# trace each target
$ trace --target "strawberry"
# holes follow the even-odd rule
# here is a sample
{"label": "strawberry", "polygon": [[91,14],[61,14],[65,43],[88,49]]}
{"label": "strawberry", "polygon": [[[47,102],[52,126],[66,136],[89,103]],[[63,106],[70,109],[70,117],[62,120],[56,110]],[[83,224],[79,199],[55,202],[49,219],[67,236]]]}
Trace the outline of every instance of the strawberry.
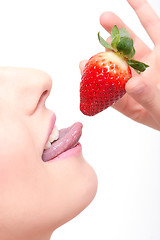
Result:
{"label": "strawberry", "polygon": [[91,57],[85,66],[82,75],[80,86],[80,109],[83,114],[90,116],[92,116],[104,110],[119,100],[125,93],[125,85],[132,76],[131,71],[129,66],[135,69],[135,71],[139,74],[144,71],[149,66],[146,64],[132,59],[135,53],[135,50],[133,46],[133,41],[130,37],[129,34],[125,28],[118,29],[116,25],[112,28],[111,36],[112,40],[111,45],[102,38],[98,32],[98,38],[101,44],[106,48],[106,52],[101,52]]}

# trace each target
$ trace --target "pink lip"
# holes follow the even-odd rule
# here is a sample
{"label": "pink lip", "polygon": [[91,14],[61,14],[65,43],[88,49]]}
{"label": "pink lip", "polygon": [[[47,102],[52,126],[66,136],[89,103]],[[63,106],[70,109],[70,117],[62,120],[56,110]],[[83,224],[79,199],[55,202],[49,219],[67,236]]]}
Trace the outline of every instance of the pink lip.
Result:
{"label": "pink lip", "polygon": [[67,158],[71,158],[81,154],[82,152],[82,147],[80,143],[78,143],[75,147],[66,151],[62,153],[56,157],[47,162],[48,163],[58,160],[62,160]]}
{"label": "pink lip", "polygon": [[46,140],[45,145],[46,145],[48,141],[53,129],[55,125],[56,119],[56,115],[53,113],[50,120],[49,127]]}

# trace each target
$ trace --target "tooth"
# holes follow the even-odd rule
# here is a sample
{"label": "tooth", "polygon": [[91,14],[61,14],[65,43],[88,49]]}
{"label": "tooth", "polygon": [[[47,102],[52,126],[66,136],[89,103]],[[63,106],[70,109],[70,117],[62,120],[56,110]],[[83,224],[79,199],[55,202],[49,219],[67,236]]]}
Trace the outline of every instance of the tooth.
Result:
{"label": "tooth", "polygon": [[44,149],[46,150],[50,148],[51,146],[50,140],[49,142],[48,140],[47,144],[46,144]]}
{"label": "tooth", "polygon": [[49,141],[52,142],[58,139],[59,137],[59,132],[56,126],[55,126],[49,138]]}
{"label": "tooth", "polygon": [[59,132],[57,127],[55,126],[53,129],[48,141],[44,149],[46,150],[50,148],[51,147],[51,143],[54,141],[56,141],[59,137]]}

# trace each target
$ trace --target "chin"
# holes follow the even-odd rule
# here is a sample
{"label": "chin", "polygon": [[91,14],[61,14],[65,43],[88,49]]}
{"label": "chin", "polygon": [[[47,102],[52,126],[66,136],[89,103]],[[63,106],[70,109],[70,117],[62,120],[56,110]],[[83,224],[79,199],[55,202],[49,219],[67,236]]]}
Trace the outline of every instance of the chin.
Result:
{"label": "chin", "polygon": [[81,152],[79,152],[71,156],[70,155],[66,155],[60,158],[58,158],[47,163],[44,164],[47,169],[47,175],[44,179],[43,183],[43,189],[45,189],[45,194],[41,194],[47,204],[45,207],[44,217],[45,223],[48,222],[48,226],[53,226],[52,231],[53,231],[62,225],[71,220],[83,211],[92,201],[96,195],[98,183],[97,176],[93,168],[88,163],[84,158]]}
{"label": "chin", "polygon": [[63,220],[58,226],[58,227],[62,225],[71,220],[78,215],[92,202],[95,197],[97,190],[98,183],[97,176],[93,168],[87,163],[83,157],[82,155],[79,160],[82,162],[83,160],[83,167],[82,165],[79,174],[77,171],[77,175],[75,180],[70,189],[69,197],[70,198],[66,199],[66,203],[65,208],[63,208],[64,219]]}

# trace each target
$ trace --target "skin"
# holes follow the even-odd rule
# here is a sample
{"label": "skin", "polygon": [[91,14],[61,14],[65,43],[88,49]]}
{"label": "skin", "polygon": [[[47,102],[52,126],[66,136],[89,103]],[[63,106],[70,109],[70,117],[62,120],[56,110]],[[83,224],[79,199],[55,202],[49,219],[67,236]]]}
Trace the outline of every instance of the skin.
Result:
{"label": "skin", "polygon": [[[114,108],[128,117],[138,122],[158,130],[160,130],[160,104],[159,106],[160,98],[160,34],[160,20],[152,8],[146,0],[128,0],[128,2],[133,9],[136,13],[142,25],[148,34],[150,38],[154,44],[154,49],[152,50],[129,29],[122,21],[118,16],[111,12],[105,12],[101,15],[100,19],[100,23],[109,34],[115,24],[120,28],[125,27],[129,31],[130,35],[133,39],[136,52],[134,57],[135,59],[146,63],[150,66],[145,72],[140,75],[136,74],[133,70],[133,76],[126,85],[126,94],[117,103],[113,105],[113,109]],[[83,60],[80,64],[81,73],[83,72],[84,66],[87,62]]]}
{"label": "skin", "polygon": [[[19,239],[28,240],[48,240],[54,230],[80,213],[93,199],[96,193],[97,185],[97,179],[95,173],[85,160],[81,154],[74,157],[54,162],[44,163],[41,157],[52,112],[45,107],[45,101],[51,89],[52,81],[50,77],[45,73],[38,70],[18,68],[0,68],[0,106],[1,110],[0,125],[0,140],[1,144],[0,161],[0,239],[7,240]],[[160,111],[159,107],[160,97],[160,83],[159,76],[160,72],[159,68],[160,64],[159,45],[160,39],[160,22],[158,17],[146,1],[142,0],[127,0],[137,14],[142,24],[148,33],[154,44],[154,50],[149,49],[114,13],[106,12],[101,15],[100,20],[103,27],[109,32],[115,23],[119,28],[125,26],[129,31],[134,40],[136,51],[135,59],[148,63],[150,66],[141,76],[134,74],[132,79],[126,85],[126,95],[113,106],[117,110],[136,121],[156,129],[160,131]],[[83,61],[80,65],[82,73],[85,61]]]}
{"label": "skin", "polygon": [[97,178],[95,172],[85,160],[81,154],[65,159],[44,163],[41,158],[48,132],[50,120],[53,113],[45,107],[45,101],[51,91],[52,81],[49,75],[41,71],[31,69],[0,67],[0,106],[1,110],[0,125],[0,141],[1,145],[0,158],[0,239],[7,240],[23,239],[24,240],[49,240],[53,231],[60,226],[70,220],[82,211],[93,199],[96,193],[97,187]]}

